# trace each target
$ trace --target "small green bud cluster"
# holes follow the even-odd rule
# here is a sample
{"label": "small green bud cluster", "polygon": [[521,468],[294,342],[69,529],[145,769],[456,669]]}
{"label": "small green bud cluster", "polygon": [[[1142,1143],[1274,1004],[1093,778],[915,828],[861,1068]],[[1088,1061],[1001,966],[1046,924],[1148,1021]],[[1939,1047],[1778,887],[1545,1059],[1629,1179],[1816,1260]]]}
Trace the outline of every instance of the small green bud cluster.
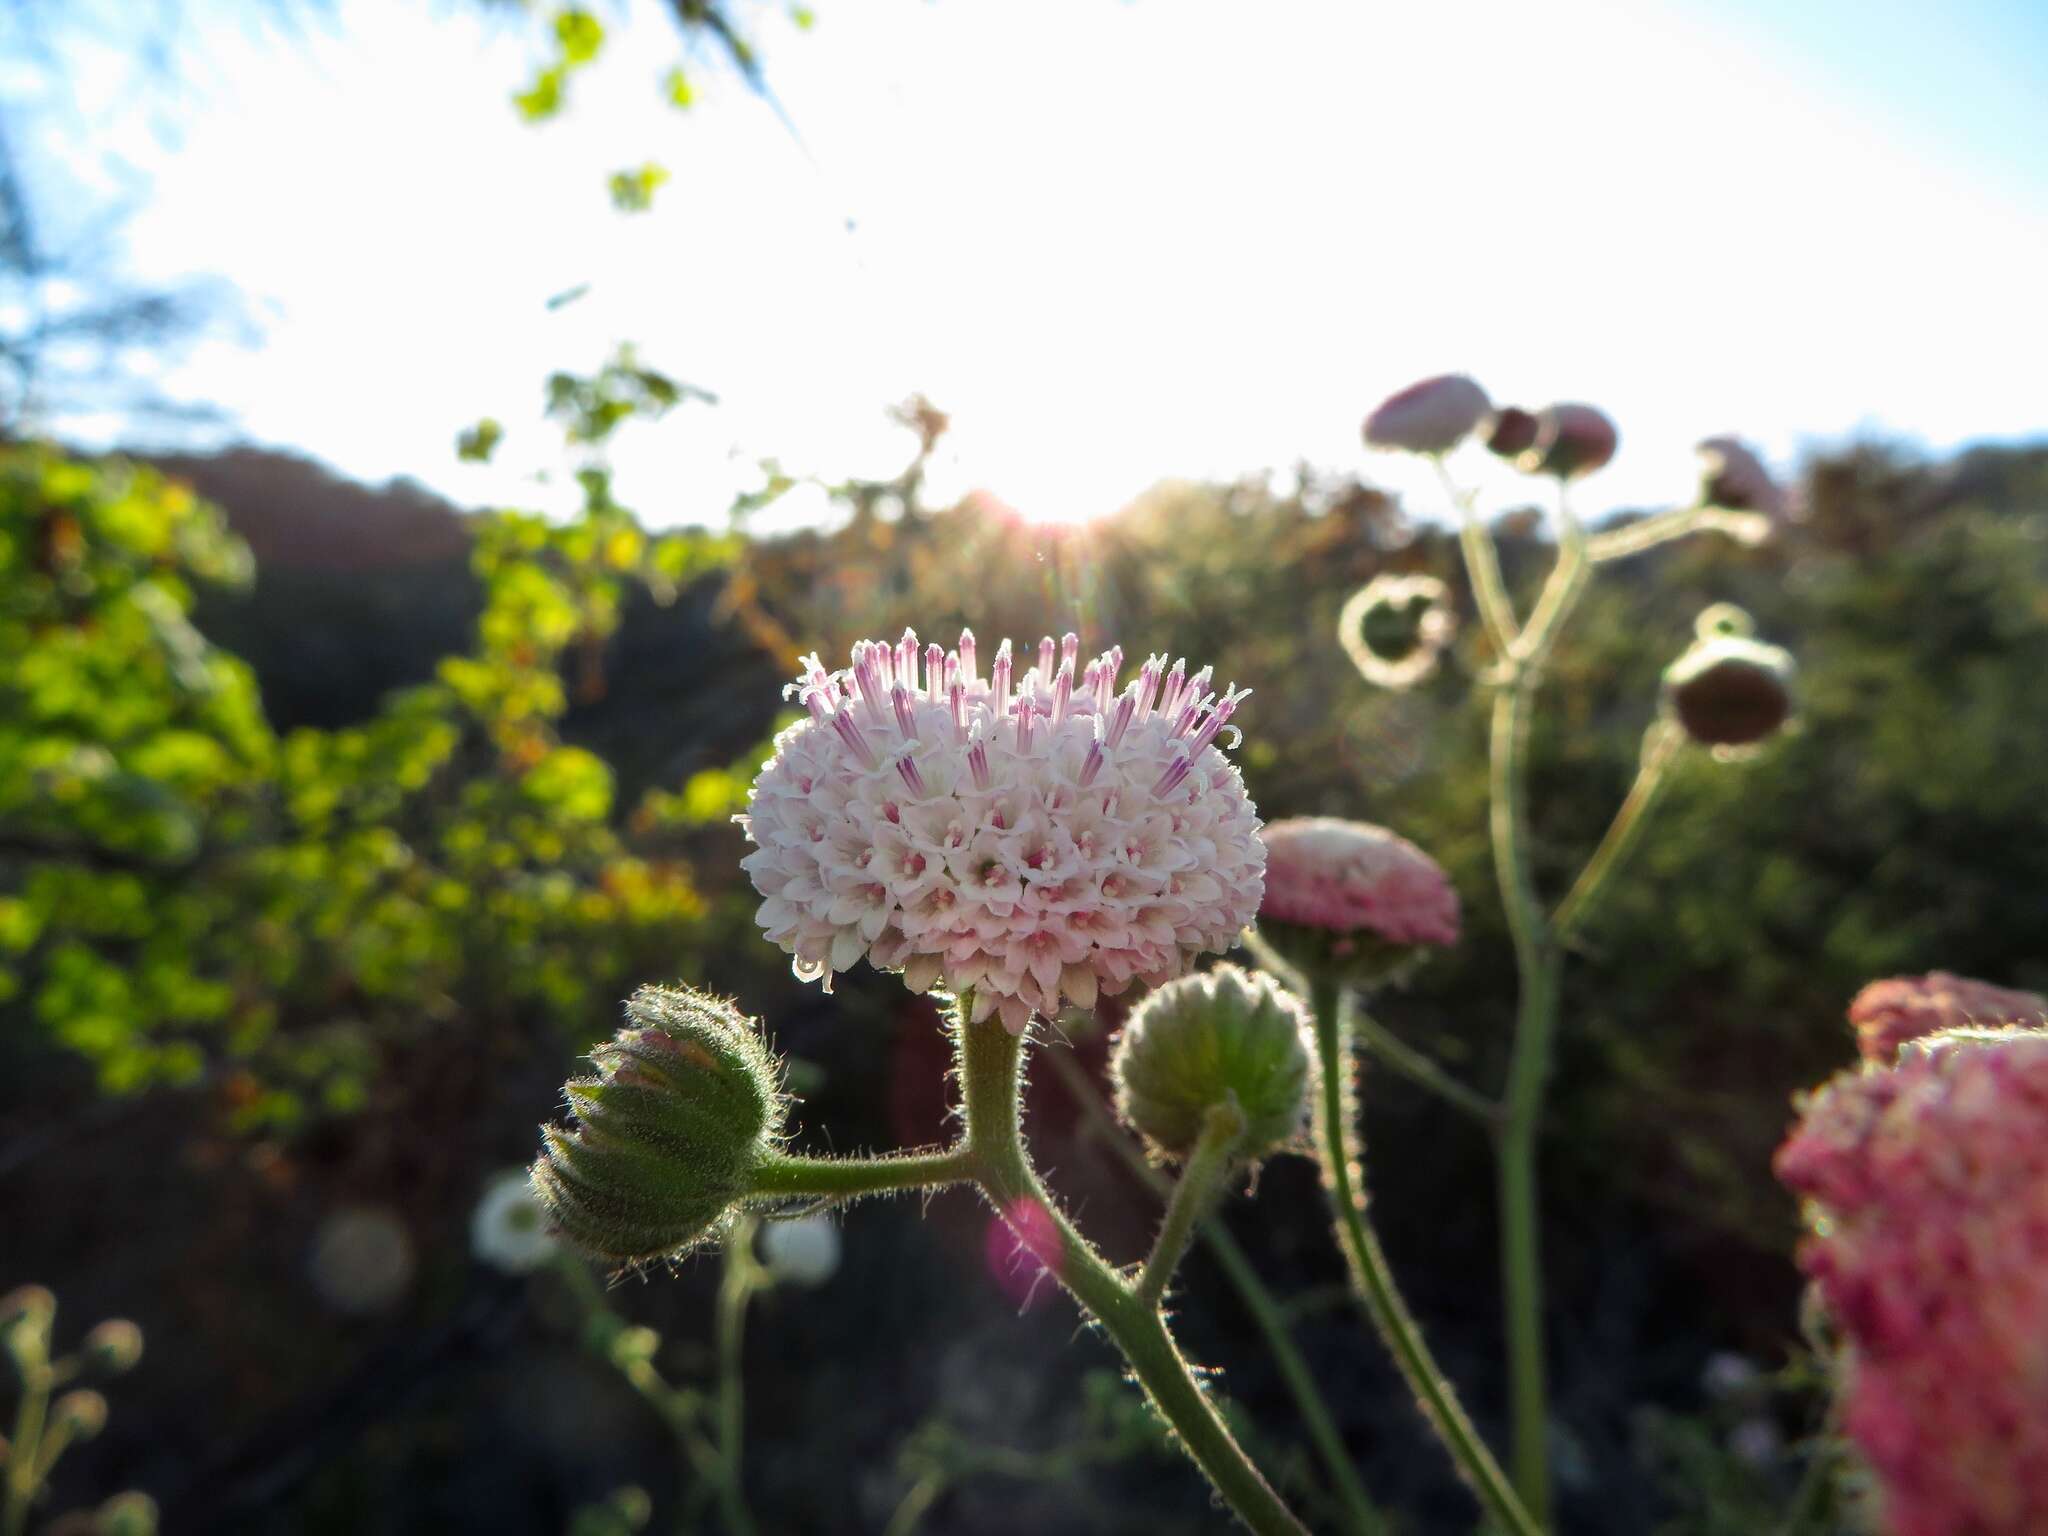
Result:
{"label": "small green bud cluster", "polygon": [[1268,976],[1224,963],[1207,972],[1184,976],[1157,989],[1133,1012],[1117,1040],[1111,1062],[1118,1114],[1162,1157],[1183,1158],[1194,1148],[1212,1108],[1235,1102],[1246,1127],[1236,1155],[1253,1162],[1294,1141],[1303,1130],[1312,1090],[1310,1019],[1303,1004]]}
{"label": "small green bud cluster", "polygon": [[1695,742],[1720,749],[1738,749],[1757,745],[1783,727],[1792,715],[1795,663],[1788,650],[1753,639],[1753,624],[1747,614],[1731,605],[1717,603],[1698,616],[1695,642],[1664,672],[1663,689],[1666,710]]}
{"label": "small green bud cluster", "polygon": [[568,1082],[565,1096],[578,1121],[574,1128],[544,1127],[545,1150],[532,1169],[535,1190],[561,1236],[596,1258],[631,1264],[683,1253],[717,1233],[751,1190],[755,1174],[780,1137],[787,1108],[777,1065],[758,1024],[727,1002],[694,990],[643,987],[626,1004],[628,1024],[590,1055],[597,1073]]}

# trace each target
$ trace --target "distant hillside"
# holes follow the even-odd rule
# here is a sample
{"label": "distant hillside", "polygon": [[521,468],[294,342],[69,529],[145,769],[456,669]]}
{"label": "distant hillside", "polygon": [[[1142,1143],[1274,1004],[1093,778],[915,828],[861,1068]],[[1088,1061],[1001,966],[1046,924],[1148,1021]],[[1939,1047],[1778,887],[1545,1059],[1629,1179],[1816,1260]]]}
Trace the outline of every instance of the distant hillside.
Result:
{"label": "distant hillside", "polygon": [[394,481],[379,489],[361,485],[297,454],[238,446],[218,453],[140,456],[219,505],[256,556],[256,584],[246,592],[202,592],[194,618],[212,640],[248,660],[258,675],[267,712],[278,729],[339,726],[367,718],[389,690],[428,680],[441,656],[468,649],[481,598],[468,566],[470,536],[463,512],[415,483]]}

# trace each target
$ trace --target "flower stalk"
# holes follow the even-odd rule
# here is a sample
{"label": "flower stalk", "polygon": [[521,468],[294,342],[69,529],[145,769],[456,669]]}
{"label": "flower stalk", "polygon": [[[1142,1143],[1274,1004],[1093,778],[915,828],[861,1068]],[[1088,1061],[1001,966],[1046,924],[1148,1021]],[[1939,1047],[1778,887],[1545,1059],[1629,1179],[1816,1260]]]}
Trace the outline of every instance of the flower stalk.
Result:
{"label": "flower stalk", "polygon": [[1346,1256],[1358,1296],[1439,1439],[1491,1517],[1514,1536],[1539,1536],[1541,1531],[1460,1404],[1406,1306],[1368,1216],[1353,1075],[1354,1058],[1348,990],[1327,976],[1310,979],[1321,1080],[1315,1139],[1340,1246]]}
{"label": "flower stalk", "polygon": [[1201,1222],[1212,1207],[1222,1182],[1231,1170],[1234,1155],[1244,1139],[1247,1122],[1234,1097],[1209,1109],[1200,1135],[1173,1190],[1155,1244],[1144,1265],[1136,1289],[1140,1300],[1159,1305]]}
{"label": "flower stalk", "polygon": [[954,1029],[969,1147],[975,1166],[975,1181],[1021,1241],[1104,1329],[1153,1405],[1229,1507],[1257,1536],[1305,1536],[1305,1530],[1238,1444],[1202,1390],[1166,1328],[1157,1306],[1141,1298],[1072,1226],[1042,1185],[1027,1155],[1020,1124],[1023,1039],[994,1022],[971,1023],[971,1001],[962,996]]}

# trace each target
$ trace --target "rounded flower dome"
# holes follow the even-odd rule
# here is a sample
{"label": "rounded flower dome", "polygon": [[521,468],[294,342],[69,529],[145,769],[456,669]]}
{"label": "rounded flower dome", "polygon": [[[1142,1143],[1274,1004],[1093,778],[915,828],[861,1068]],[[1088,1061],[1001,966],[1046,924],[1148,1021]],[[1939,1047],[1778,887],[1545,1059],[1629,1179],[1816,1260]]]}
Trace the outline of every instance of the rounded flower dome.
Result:
{"label": "rounded flower dome", "polygon": [[1119,691],[1120,649],[1080,664],[1078,636],[1041,640],[1035,664],[1018,670],[1006,640],[982,677],[971,631],[950,653],[907,632],[897,644],[858,642],[847,670],[829,673],[814,655],[792,689],[810,715],[781,734],[739,821],[756,847],[742,862],[763,899],[756,915],[768,938],[793,955],[798,976],[826,981],[864,956],[920,992],[938,984],[973,993],[976,1022],[996,1012],[1013,1032],[1069,1003],[1085,1009],[1136,980],[1156,985],[1181,973],[1197,954],[1228,949],[1257,911],[1266,859],[1255,808],[1218,743],[1244,692],[1210,690],[1211,673],[1153,656]]}
{"label": "rounded flower dome", "polygon": [[1864,1060],[1890,1066],[1905,1043],[1945,1030],[2015,1024],[2038,1026],[2048,1023],[2048,998],[1936,970],[1925,975],[1888,978],[1867,984],[1852,1001],[1847,1013]]}
{"label": "rounded flower dome", "polygon": [[1362,425],[1362,437],[1369,447],[1425,454],[1443,453],[1455,448],[1487,419],[1493,407],[1483,388],[1466,375],[1442,375],[1423,380],[1392,395],[1375,408]]}
{"label": "rounded flower dome", "polygon": [[1264,829],[1269,869],[1261,919],[1346,933],[1364,933],[1395,946],[1454,944],[1460,933],[1460,910],[1457,897],[1439,864],[1415,844],[1378,825],[1327,817],[1286,818]]}
{"label": "rounded flower dome", "polygon": [[1890,1069],[1843,1073],[1806,1098],[1800,1123],[1776,1155],[1777,1176],[1805,1202],[1810,1231],[1798,1260],[1846,1342],[1837,1362],[1842,1426],[1877,1475],[1881,1529],[1891,1536],[2029,1536],[2048,1527],[2048,1346],[2048,1033],[2019,1030],[1980,1038],[1934,1037]]}

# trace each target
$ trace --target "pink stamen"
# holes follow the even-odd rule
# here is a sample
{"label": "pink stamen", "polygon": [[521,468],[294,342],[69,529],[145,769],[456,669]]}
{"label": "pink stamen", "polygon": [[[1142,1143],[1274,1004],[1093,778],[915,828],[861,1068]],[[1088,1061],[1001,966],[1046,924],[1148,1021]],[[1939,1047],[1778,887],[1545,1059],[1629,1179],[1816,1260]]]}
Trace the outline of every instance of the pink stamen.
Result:
{"label": "pink stamen", "polygon": [[985,742],[977,738],[967,753],[967,760],[971,775],[976,788],[984,791],[990,788],[991,782]]}
{"label": "pink stamen", "polygon": [[1190,770],[1191,758],[1182,753],[1164,770],[1153,787],[1152,794],[1154,798],[1164,797],[1183,782]]}
{"label": "pink stamen", "polygon": [[915,742],[918,738],[915,719],[911,704],[911,691],[899,682],[892,690],[891,694],[897,726],[906,740]]}
{"label": "pink stamen", "polygon": [[1085,788],[1091,786],[1100,771],[1105,759],[1103,744],[1099,741],[1092,741],[1077,779],[1079,786]]}
{"label": "pink stamen", "polygon": [[1098,723],[1106,719],[1108,723],[1102,738],[1108,748],[1114,749],[1119,746],[1137,711],[1142,686],[1141,682],[1134,682],[1117,701],[1113,712],[1106,715],[1098,715]]}
{"label": "pink stamen", "polygon": [[1055,653],[1055,641],[1049,636],[1042,637],[1039,647],[1036,669],[1049,683],[1053,674],[1053,660]]}
{"label": "pink stamen", "polygon": [[943,648],[934,642],[926,647],[924,681],[930,700],[935,703],[942,702],[944,698],[944,688],[945,654]]}
{"label": "pink stamen", "polygon": [[1061,643],[1061,659],[1064,664],[1071,667],[1077,662],[1080,641],[1078,633],[1068,632],[1063,637]]}
{"label": "pink stamen", "polygon": [[972,630],[963,628],[957,647],[957,653],[962,681],[971,684],[976,680],[977,664],[977,643]]}
{"label": "pink stamen", "polygon": [[907,753],[896,760],[897,771],[913,794],[921,798],[927,794],[925,782],[913,756]]}
{"label": "pink stamen", "polygon": [[1054,698],[1051,713],[1051,722],[1055,727],[1065,722],[1074,689],[1074,672],[1072,659],[1062,662],[1054,688]]}
{"label": "pink stamen", "polygon": [[1010,643],[1006,638],[1000,645],[992,666],[991,689],[993,711],[999,717],[1008,712],[1013,663]]}
{"label": "pink stamen", "polygon": [[870,769],[877,765],[877,760],[863,732],[849,709],[841,709],[830,718],[835,730],[847,747]]}

